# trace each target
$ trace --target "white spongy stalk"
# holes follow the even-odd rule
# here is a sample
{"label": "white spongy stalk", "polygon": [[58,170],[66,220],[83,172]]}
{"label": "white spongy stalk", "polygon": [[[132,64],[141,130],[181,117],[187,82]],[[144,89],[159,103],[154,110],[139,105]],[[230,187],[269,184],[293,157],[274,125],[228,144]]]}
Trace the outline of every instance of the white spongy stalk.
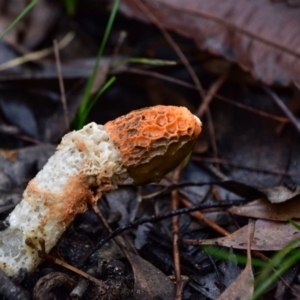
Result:
{"label": "white spongy stalk", "polygon": [[23,195],[23,199],[7,219],[9,227],[0,232],[0,268],[4,270],[7,275],[11,276],[16,274],[20,268],[26,268],[29,272],[35,269],[41,261],[36,250],[28,245],[28,241],[39,249],[39,239],[41,238],[45,241],[46,251],[49,252],[63,233],[65,229],[73,220],[77,213],[83,213],[87,208],[87,203],[95,201],[104,193],[113,189],[127,178],[127,173],[122,164],[121,156],[103,127],[94,123],[90,123],[80,130],[71,132],[64,137],[56,152],[44,167],[28,185]]}

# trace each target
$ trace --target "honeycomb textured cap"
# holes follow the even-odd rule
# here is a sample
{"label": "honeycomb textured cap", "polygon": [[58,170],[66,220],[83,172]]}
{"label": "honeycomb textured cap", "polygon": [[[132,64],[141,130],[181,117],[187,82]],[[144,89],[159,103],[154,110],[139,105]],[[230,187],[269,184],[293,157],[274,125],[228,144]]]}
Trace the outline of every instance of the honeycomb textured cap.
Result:
{"label": "honeycomb textured cap", "polygon": [[107,123],[104,126],[121,154],[123,162],[130,176],[133,180],[134,184],[143,184],[155,181],[157,182],[166,174],[174,168],[190,153],[201,130],[202,122],[185,107],[167,106],[158,105],[153,107],[136,110]]}

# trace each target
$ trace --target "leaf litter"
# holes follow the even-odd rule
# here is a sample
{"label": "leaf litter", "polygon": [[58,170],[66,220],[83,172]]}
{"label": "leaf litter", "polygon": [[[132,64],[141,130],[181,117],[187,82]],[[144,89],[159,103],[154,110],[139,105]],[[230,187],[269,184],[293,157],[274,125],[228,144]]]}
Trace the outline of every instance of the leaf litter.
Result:
{"label": "leaf litter", "polygon": [[252,240],[254,235],[255,227],[255,222],[250,220],[248,225],[247,242],[247,262],[245,268],[242,272],[230,286],[217,298],[218,300],[237,299],[251,299],[254,289],[254,277],[252,269],[251,256],[251,248]]}
{"label": "leaf litter", "polygon": [[253,201],[245,205],[238,206],[234,206],[228,209],[227,211],[233,214],[257,219],[262,219],[276,221],[286,221],[290,219],[300,219],[300,206],[299,195],[291,200],[283,203],[274,204],[269,201],[265,198],[261,198]]}
{"label": "leaf litter", "polygon": [[[182,240],[189,239],[198,244],[213,243],[229,248],[232,256],[246,249],[249,225],[244,226],[248,217],[257,219],[252,249],[262,251],[279,251],[287,243],[299,236],[298,230],[285,220],[298,217],[298,199],[300,190],[299,137],[279,110],[255,81],[286,86],[297,82],[299,77],[299,61],[297,54],[298,7],[289,7],[289,1],[254,1],[247,3],[234,0],[226,1],[197,1],[192,2],[159,0],[161,1],[143,1],[167,29],[194,40],[197,47],[189,40],[175,35],[176,40],[191,60],[201,82],[205,88],[212,86],[222,76],[226,75],[222,86],[209,106],[214,126],[218,157],[212,155],[212,138],[206,118],[202,119],[204,126],[201,151],[194,153],[177,186],[169,178],[159,186],[152,185],[141,188],[124,187],[101,201],[100,208],[114,230],[144,216],[159,215],[170,211],[170,191],[176,189],[193,205],[203,205],[202,215],[211,221],[203,223],[188,215],[182,215],[179,229]],[[42,143],[58,141],[65,129],[56,76],[55,60],[51,56],[40,61],[27,63],[1,72],[0,147],[16,149],[16,156],[0,155],[0,215],[2,221],[21,198],[22,188],[42,166],[54,148]],[[93,276],[107,280],[112,288],[107,297],[158,297],[169,300],[174,294],[174,285],[167,276],[174,273],[170,220],[128,227],[126,238],[135,240],[136,250],[130,247],[127,257],[118,253],[106,244],[85,261],[84,270],[98,266]],[[92,113],[91,119],[101,124],[132,109],[157,104],[185,105],[195,112],[200,104],[198,95],[188,87],[190,79],[181,65],[144,68],[148,76],[133,75],[126,66],[114,71],[118,81],[102,97]],[[198,247],[182,243],[180,238],[179,245],[181,270],[184,277],[183,299],[216,299],[229,284],[238,285],[235,294],[251,294],[249,262],[241,276],[239,264],[212,258]],[[86,11],[86,3],[79,11],[76,36],[71,45],[61,50],[62,72],[66,87],[70,119],[74,116],[82,96],[84,79],[88,77],[94,62],[99,41],[94,37],[100,35],[107,12],[102,4]],[[68,23],[70,18],[58,4],[51,6],[43,0],[1,43],[1,64],[18,56],[51,46],[53,37],[47,34],[52,32],[57,40],[75,27]],[[79,266],[87,252],[109,234],[94,214],[89,211],[77,218],[52,254]],[[121,47],[120,57],[141,56],[175,60],[155,28],[120,16],[116,28],[128,31],[129,36]],[[47,260],[36,273],[22,275],[16,283],[11,281],[7,286],[20,287],[32,293],[39,279],[60,267]],[[290,89],[276,89],[277,95],[297,115],[297,93]],[[110,64],[119,60],[110,48],[100,67],[101,77],[94,88],[99,87],[108,75]],[[146,17],[136,10],[134,0],[123,0],[121,12],[146,21]],[[0,28],[6,28],[10,21],[9,16],[18,14],[13,0],[8,9],[10,15],[1,10]],[[91,284],[89,289],[82,290],[82,299],[99,299],[100,290]],[[216,238],[221,234],[206,226],[214,223],[224,228],[223,233],[231,233],[226,237]],[[284,284],[276,293],[280,299],[288,296],[291,290]],[[116,29],[111,38],[110,47],[114,47],[120,35]],[[297,269],[289,275],[292,288],[299,273]],[[242,76],[236,65],[250,73],[255,80]],[[162,80],[175,77],[182,86]],[[222,204],[231,202],[236,204],[230,208]],[[68,282],[79,281],[72,274]],[[230,100],[220,102],[218,96]],[[41,145],[27,148],[34,142]],[[277,41],[281,34],[281,48]],[[54,288],[51,292],[59,299]],[[64,293],[70,293],[67,286]],[[166,76],[156,77],[157,73]]]}
{"label": "leaf litter", "polygon": [[[217,1],[196,0],[187,2],[183,0],[161,0],[157,1],[144,1],[145,5],[160,19],[164,27],[194,40],[199,49],[207,51],[215,55],[219,55],[229,61],[239,64],[241,68],[251,73],[253,77],[268,84],[288,85],[299,81],[298,77],[299,71],[299,51],[300,39],[298,34],[299,20],[299,7],[292,8],[281,1],[263,1],[257,0],[248,2],[233,0],[223,2]],[[122,12],[128,16],[149,22],[149,18],[139,9],[136,0],[124,0],[121,7]]]}
{"label": "leaf litter", "polygon": [[[290,241],[300,237],[300,233],[291,223],[287,222],[279,222],[264,220],[257,220],[255,224],[255,231],[252,244],[251,246],[251,250],[264,251],[276,251],[280,250],[290,242]],[[228,236],[220,238],[205,240],[194,241],[192,240],[187,240],[186,242],[196,245],[213,245],[218,246],[231,247],[235,249],[247,249],[247,233],[249,229],[249,225],[245,225]],[[300,246],[300,242],[297,242],[296,248]]]}

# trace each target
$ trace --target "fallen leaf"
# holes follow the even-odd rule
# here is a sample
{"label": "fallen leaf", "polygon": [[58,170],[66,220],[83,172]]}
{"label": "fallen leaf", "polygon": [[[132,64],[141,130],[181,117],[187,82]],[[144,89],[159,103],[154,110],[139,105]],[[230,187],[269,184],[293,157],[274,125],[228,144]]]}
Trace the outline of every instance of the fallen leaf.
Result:
{"label": "fallen leaf", "polygon": [[[202,275],[195,275],[190,277],[189,284],[193,289],[199,292],[202,297],[206,297],[203,299],[216,299],[220,294],[220,289],[216,286],[215,282],[219,281],[218,280],[218,276],[214,273],[209,273],[204,276]],[[198,297],[201,299],[199,295]]]}
{"label": "fallen leaf", "polygon": [[[235,180],[226,180],[219,182],[211,182],[211,184],[221,187],[229,191],[246,199],[255,199],[260,198],[264,196],[271,202],[275,204],[279,204],[289,200],[290,201],[296,197],[300,195],[300,186],[295,186],[290,189],[284,186],[265,187],[254,185],[246,184],[242,182],[239,182]],[[179,187],[195,187],[199,186],[200,187],[208,185],[209,184],[202,181],[196,182],[198,181],[190,181],[186,182],[179,183]]]}
{"label": "fallen leaf", "polygon": [[234,207],[228,209],[228,212],[238,215],[243,216],[260,219],[264,219],[276,221],[286,221],[290,218],[296,219],[300,219],[300,206],[299,195],[298,197],[283,203],[274,204],[269,202],[266,198],[263,198],[253,201],[242,206],[238,206]]}
{"label": "fallen leaf", "polygon": [[254,233],[254,222],[250,221],[248,225],[248,232],[247,255],[247,260],[246,267],[235,281],[216,299],[220,300],[235,299],[240,299],[240,300],[244,299],[246,300],[250,299],[253,294],[254,288],[254,276],[252,271],[251,258],[251,246],[252,240]]}
{"label": "fallen leaf", "polygon": [[275,187],[257,187],[258,190],[265,194],[269,201],[273,203],[279,203],[284,202],[293,198],[299,195],[300,193],[300,186],[294,186],[290,187],[282,186],[277,186]]}
{"label": "fallen leaf", "polygon": [[[255,225],[255,231],[253,240],[251,250],[264,251],[274,251],[281,250],[286,244],[295,239],[300,237],[300,232],[291,224],[287,222],[278,222],[262,220],[258,220]],[[186,240],[186,242],[190,244],[203,245],[213,245],[218,246],[231,247],[235,249],[247,249],[247,240],[248,224],[230,235],[225,237],[207,240]],[[300,242],[297,245],[298,248],[300,246]]]}
{"label": "fallen leaf", "polygon": [[141,9],[141,5],[145,5],[149,12],[153,14],[165,28],[194,40],[199,49],[222,56],[228,61],[237,63],[243,69],[251,73],[253,77],[268,84],[288,85],[294,82],[299,83],[300,57],[299,47],[300,43],[299,26],[300,28],[299,8],[291,8],[281,1],[263,1],[259,0],[247,1],[231,0],[223,1],[213,0],[209,1],[201,0],[188,1],[180,0],[146,0],[142,2],[135,0],[123,0],[121,6],[121,11],[129,17],[140,19],[145,22],[149,22],[149,18]]}
{"label": "fallen leaf", "polygon": [[175,293],[175,286],[171,280],[157,268],[134,252],[132,246],[129,246],[129,243],[127,242],[126,256],[130,263],[132,267],[134,274],[135,281],[134,288],[134,294],[136,299],[150,300],[155,299],[159,299],[170,300],[174,299]]}

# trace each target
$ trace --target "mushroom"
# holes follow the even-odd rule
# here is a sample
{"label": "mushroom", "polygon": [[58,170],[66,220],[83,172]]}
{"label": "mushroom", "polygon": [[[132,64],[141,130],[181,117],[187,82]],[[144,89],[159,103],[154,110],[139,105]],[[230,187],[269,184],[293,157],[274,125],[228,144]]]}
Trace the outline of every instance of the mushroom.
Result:
{"label": "mushroom", "polygon": [[[42,170],[29,183],[23,194],[23,198],[6,220],[8,227],[0,233],[0,268],[9,276],[16,275],[20,268],[26,268],[28,272],[33,271],[41,261],[37,251],[33,250],[32,245],[38,246],[40,237],[44,240],[46,252],[49,252],[78,213],[86,211],[89,203],[95,204],[98,199],[105,193],[117,188],[117,186],[129,180],[135,184],[145,184],[153,181],[158,182],[164,175],[177,166],[192,149],[201,130],[201,121],[184,107],[166,106],[160,105],[131,112],[105,124],[104,126],[91,123],[85,126],[81,130],[70,132],[64,136],[54,155],[49,160]],[[29,239],[31,246],[26,244]]]}

